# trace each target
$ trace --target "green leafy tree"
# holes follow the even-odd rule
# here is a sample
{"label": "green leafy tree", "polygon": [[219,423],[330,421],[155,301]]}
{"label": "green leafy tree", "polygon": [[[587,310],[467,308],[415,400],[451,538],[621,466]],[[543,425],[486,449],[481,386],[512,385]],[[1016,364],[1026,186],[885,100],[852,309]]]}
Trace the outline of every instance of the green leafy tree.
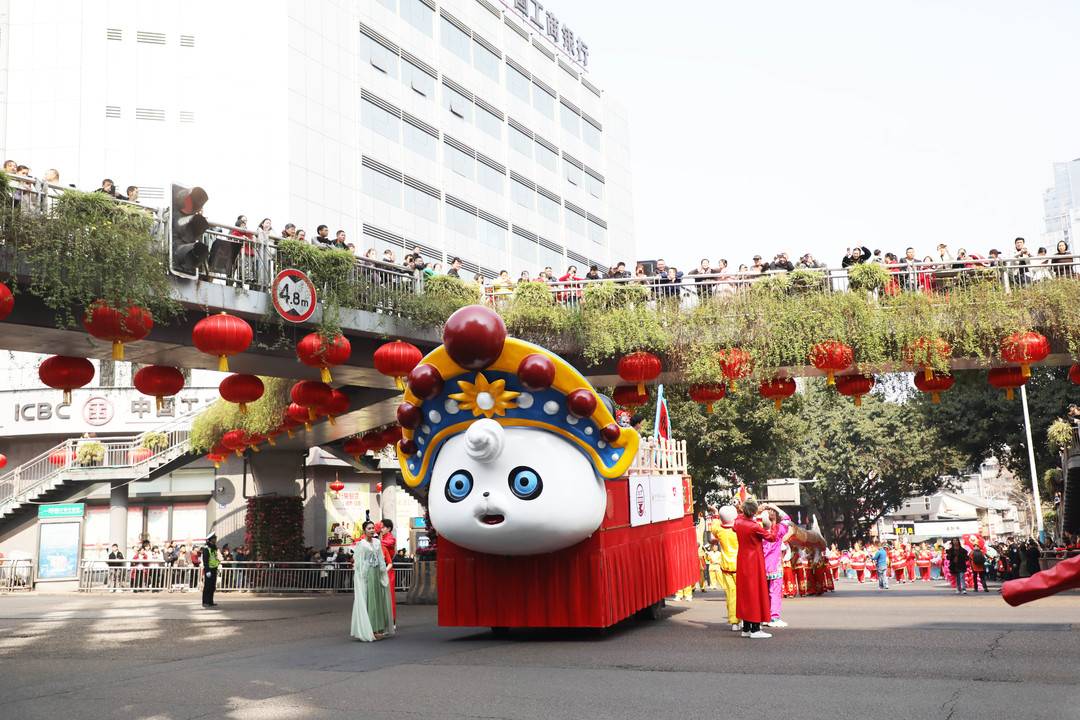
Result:
{"label": "green leafy tree", "polygon": [[963,457],[942,440],[940,424],[932,422],[913,404],[886,401],[875,395],[865,397],[860,408],[833,392],[819,389],[816,383],[807,392],[803,407],[804,420],[808,429],[801,439],[791,467],[794,475],[814,482],[803,485],[804,500],[818,516],[824,536],[831,541],[850,543],[865,536],[869,528],[885,513],[901,505],[906,498],[934,493],[942,487],[941,475],[955,473],[962,464]]}

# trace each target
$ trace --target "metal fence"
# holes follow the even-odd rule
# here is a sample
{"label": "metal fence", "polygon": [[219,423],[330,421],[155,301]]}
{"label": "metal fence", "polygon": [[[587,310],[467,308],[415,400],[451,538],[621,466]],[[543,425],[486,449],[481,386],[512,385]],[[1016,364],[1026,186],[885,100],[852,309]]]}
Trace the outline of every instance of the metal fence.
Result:
{"label": "metal fence", "polygon": [[31,559],[6,559],[0,558],[0,592],[25,591],[31,590],[33,586],[33,567]]}
{"label": "metal fence", "polygon": [[[221,592],[284,593],[325,592],[351,592],[353,588],[353,566],[343,563],[234,561],[222,564],[218,569],[216,591]],[[82,560],[79,573],[79,592],[176,592],[201,591],[206,576],[202,568],[194,566],[181,567],[159,561],[97,560]],[[412,583],[413,565],[395,564],[395,592],[407,592]]]}

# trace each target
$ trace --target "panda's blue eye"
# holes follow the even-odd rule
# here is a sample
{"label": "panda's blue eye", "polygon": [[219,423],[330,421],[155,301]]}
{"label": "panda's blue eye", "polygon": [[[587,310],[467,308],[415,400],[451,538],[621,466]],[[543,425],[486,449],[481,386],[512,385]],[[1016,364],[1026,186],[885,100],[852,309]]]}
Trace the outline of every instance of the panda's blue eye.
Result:
{"label": "panda's blue eye", "polygon": [[509,475],[509,486],[514,495],[523,500],[533,500],[541,494],[543,487],[543,483],[541,478],[537,472],[531,468],[524,466],[520,466],[513,469]]}
{"label": "panda's blue eye", "polygon": [[445,495],[448,501],[452,503],[459,502],[467,497],[473,488],[473,479],[470,473],[464,470],[458,470],[451,475],[447,482],[445,490]]}

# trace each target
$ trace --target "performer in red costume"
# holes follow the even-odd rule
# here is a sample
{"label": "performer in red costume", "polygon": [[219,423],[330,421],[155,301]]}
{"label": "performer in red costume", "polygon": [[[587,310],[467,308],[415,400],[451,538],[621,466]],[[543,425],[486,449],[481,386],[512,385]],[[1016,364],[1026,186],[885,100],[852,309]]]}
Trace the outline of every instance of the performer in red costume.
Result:
{"label": "performer in red costume", "polygon": [[860,544],[856,543],[855,548],[851,554],[851,567],[855,572],[857,580],[860,584],[864,582],[864,575],[866,567],[867,555]]}
{"label": "performer in red costume", "polygon": [[834,582],[839,579],[841,561],[841,557],[836,545],[834,543],[825,554],[829,570],[829,572]]}
{"label": "performer in red costume", "polygon": [[916,569],[917,561],[915,549],[909,544],[904,545],[906,564],[906,573],[908,582],[914,583],[916,579]]}
{"label": "performer in red costume", "polygon": [[395,579],[395,572],[393,566],[393,559],[396,552],[396,539],[393,533],[394,524],[392,520],[384,518],[378,527],[381,534],[380,542],[382,546],[384,558],[387,566],[393,619],[396,625],[396,604]]}
{"label": "performer in red costume", "polygon": [[761,631],[761,623],[770,621],[771,607],[767,584],[762,544],[764,540],[775,541],[779,527],[774,525],[766,512],[760,520],[756,518],[758,507],[756,500],[746,499],[742,506],[742,514],[734,520],[734,529],[739,542],[736,577],[736,592],[737,614],[743,623],[742,636],[755,639],[771,638],[771,634]]}
{"label": "performer in red costume", "polygon": [[1035,573],[1030,577],[1006,581],[1001,588],[1002,597],[1008,604],[1015,606],[1055,594],[1067,590],[1080,588],[1080,555],[1057,563],[1053,568]]}
{"label": "performer in red costume", "polygon": [[782,566],[783,570],[783,589],[782,593],[784,598],[792,598],[797,596],[797,585],[792,565],[792,560],[794,552],[789,544],[785,543]]}
{"label": "performer in red costume", "polygon": [[932,553],[923,545],[916,554],[916,563],[919,570],[920,579],[924,582],[930,582],[931,576]]}

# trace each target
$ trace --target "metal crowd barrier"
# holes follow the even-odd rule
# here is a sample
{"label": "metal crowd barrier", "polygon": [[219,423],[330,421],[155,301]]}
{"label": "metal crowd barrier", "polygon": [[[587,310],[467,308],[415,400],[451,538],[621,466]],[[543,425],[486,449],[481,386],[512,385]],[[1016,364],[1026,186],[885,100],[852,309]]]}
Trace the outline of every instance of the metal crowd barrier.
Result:
{"label": "metal crowd barrier", "polygon": [[[245,561],[226,563],[219,567],[216,590],[221,592],[285,593],[320,592],[351,592],[353,588],[353,566],[344,564],[311,562],[276,562]],[[205,576],[202,568],[193,566],[181,567],[158,561],[120,560],[82,560],[79,575],[79,592],[174,592],[201,591]],[[412,565],[395,565],[395,592],[407,592],[412,582]]]}
{"label": "metal crowd barrier", "polygon": [[31,590],[33,586],[33,567],[31,559],[0,559],[0,592],[25,591]]}

